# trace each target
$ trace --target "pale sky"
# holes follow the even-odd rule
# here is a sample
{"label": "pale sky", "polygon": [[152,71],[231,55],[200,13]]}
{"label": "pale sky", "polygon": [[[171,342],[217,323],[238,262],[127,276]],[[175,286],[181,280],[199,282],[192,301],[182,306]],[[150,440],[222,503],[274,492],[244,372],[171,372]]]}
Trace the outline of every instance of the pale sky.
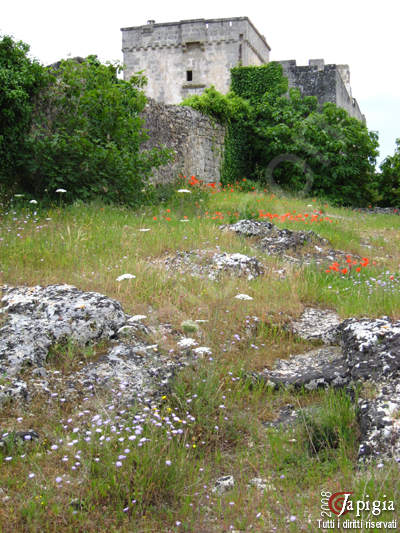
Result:
{"label": "pale sky", "polygon": [[296,59],[298,65],[308,64],[309,58],[324,58],[326,63],[350,64],[352,91],[366,117],[369,129],[380,132],[381,158],[393,153],[396,138],[400,137],[400,76],[399,59],[400,45],[399,34],[400,0],[382,0],[378,2],[370,0],[338,0],[331,2],[320,0],[241,1],[235,0],[183,2],[178,0],[137,2],[125,0],[72,0],[66,1],[34,0],[0,1],[0,35],[8,34],[29,44],[31,48],[31,55],[44,64],[50,64],[62,58],[97,54],[101,60],[122,60],[120,28],[145,24],[150,18],[159,23],[199,18],[222,18],[247,16],[264,36],[272,49],[271,60]]}

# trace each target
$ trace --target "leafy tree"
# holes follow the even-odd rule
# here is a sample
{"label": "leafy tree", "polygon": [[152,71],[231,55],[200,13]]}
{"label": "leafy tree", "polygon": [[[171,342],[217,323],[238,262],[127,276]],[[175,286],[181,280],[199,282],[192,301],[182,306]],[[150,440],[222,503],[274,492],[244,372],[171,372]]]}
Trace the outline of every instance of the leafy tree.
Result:
{"label": "leafy tree", "polygon": [[[264,182],[273,182],[288,190],[318,195],[340,204],[364,205],[378,199],[378,182],[375,172],[378,142],[376,133],[368,131],[365,125],[330,102],[319,108],[316,97],[302,97],[298,88],[287,91],[288,83],[282,72],[282,66],[276,62],[260,67],[239,67],[232,69],[232,92],[225,96],[217,93],[214,88],[212,95],[206,92],[183,104],[195,105],[197,109],[228,124],[223,169],[223,180],[229,183],[244,177]],[[241,112],[231,112],[231,101]]]}
{"label": "leafy tree", "polygon": [[380,166],[381,171],[380,180],[380,190],[382,197],[379,203],[384,206],[394,206],[398,207],[400,204],[400,138],[396,140],[396,147],[394,155],[390,156],[387,156]]}
{"label": "leafy tree", "polygon": [[149,151],[141,150],[141,145],[148,137],[143,128],[143,119],[139,116],[147,101],[142,89],[146,81],[142,75],[133,76],[129,81],[120,80],[117,75],[120,69],[118,65],[104,65],[93,55],[80,62],[73,60],[62,61],[55,71],[55,80],[38,98],[28,142],[31,157],[27,166],[23,186],[31,195],[55,198],[57,188],[67,189],[66,200],[80,199],[86,201],[100,196],[106,201],[133,205],[140,202],[143,183],[151,174],[151,168],[167,161],[169,156],[166,150],[153,149]]}
{"label": "leafy tree", "polygon": [[14,187],[26,159],[26,135],[30,128],[33,108],[34,97],[49,81],[49,76],[45,69],[37,61],[28,58],[29,46],[21,41],[16,42],[9,36],[2,36],[0,40],[0,186],[10,188]]}
{"label": "leafy tree", "polygon": [[364,205],[378,199],[378,184],[375,173],[375,165],[378,142],[376,133],[368,131],[364,124],[348,115],[346,111],[331,103],[326,103],[320,111],[315,97],[302,98],[298,89],[292,89],[287,97],[274,98],[267,94],[256,108],[255,120],[253,120],[253,131],[257,134],[254,146],[258,168],[258,177],[266,181],[274,182],[282,187],[295,191],[321,196],[340,204]]}

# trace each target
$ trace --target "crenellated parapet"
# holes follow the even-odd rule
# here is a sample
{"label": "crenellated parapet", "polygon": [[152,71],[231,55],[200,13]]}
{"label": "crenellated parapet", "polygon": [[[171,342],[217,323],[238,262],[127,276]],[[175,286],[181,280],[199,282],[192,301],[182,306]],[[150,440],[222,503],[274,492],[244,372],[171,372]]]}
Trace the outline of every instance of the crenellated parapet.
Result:
{"label": "crenellated parapet", "polygon": [[323,59],[311,59],[308,65],[298,66],[295,60],[280,61],[284,74],[289,79],[289,87],[299,88],[301,93],[306,96],[316,96],[321,105],[327,102],[331,102],[344,109],[353,117],[365,123],[365,116],[363,115],[355,98],[353,98],[350,82],[350,70],[348,65],[326,64]]}
{"label": "crenellated parapet", "polygon": [[[159,102],[170,104],[178,104],[188,96],[202,93],[206,87],[214,86],[218,91],[225,94],[230,90],[230,69],[239,66],[257,66],[269,63],[270,48],[265,38],[246,16],[229,18],[183,20],[178,22],[160,23],[150,19],[146,25],[122,28],[122,46],[125,68],[125,78],[129,79],[135,72],[143,71],[147,79],[146,95]],[[311,59],[307,66],[298,66],[295,60],[280,61],[289,80],[289,86],[299,88],[304,95],[315,95],[320,103],[331,102],[344,109],[352,116],[365,122],[357,102],[353,97],[350,82],[350,71],[348,65],[325,64],[324,59]]]}
{"label": "crenellated parapet", "polygon": [[170,104],[179,103],[187,96],[201,92],[212,84],[221,92],[226,93],[230,85],[230,69],[239,65],[261,65],[269,62],[270,46],[247,17],[235,17],[227,19],[199,19],[159,24],[150,20],[146,25],[126,28],[122,28],[122,49],[126,68],[125,75],[128,79],[134,72],[143,71],[148,79],[147,95],[158,101]]}

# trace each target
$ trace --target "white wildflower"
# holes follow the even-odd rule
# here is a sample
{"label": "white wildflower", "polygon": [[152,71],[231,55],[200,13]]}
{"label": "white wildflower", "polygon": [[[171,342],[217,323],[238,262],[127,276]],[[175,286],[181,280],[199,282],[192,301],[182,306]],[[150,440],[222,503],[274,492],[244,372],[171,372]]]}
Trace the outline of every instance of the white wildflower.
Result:
{"label": "white wildflower", "polygon": [[243,300],[252,300],[254,299],[250,296],[246,294],[239,294],[235,296],[236,299]]}
{"label": "white wildflower", "polygon": [[204,346],[196,348],[193,350],[195,354],[201,357],[205,355],[211,355],[212,353],[211,349],[209,347],[205,347]]}
{"label": "white wildflower", "polygon": [[189,348],[193,346],[197,345],[197,342],[192,338],[185,337],[178,341],[177,345],[181,348]]}
{"label": "white wildflower", "polygon": [[136,278],[136,276],[129,273],[121,275],[115,279],[117,280],[115,281],[120,281],[128,279],[132,279]]}

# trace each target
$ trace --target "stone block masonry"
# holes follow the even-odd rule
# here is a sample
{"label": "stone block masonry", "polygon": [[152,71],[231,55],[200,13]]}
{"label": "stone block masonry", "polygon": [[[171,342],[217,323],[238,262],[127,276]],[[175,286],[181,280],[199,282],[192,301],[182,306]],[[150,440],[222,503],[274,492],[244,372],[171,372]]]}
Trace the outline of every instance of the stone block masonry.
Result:
{"label": "stone block masonry", "polygon": [[309,65],[303,66],[297,66],[296,60],[279,61],[283,68],[283,73],[288,79],[290,87],[298,88],[304,96],[316,96],[320,105],[327,102],[331,102],[344,109],[353,117],[365,123],[365,116],[362,114],[356,99],[352,97],[352,93],[350,85],[350,71],[348,65],[325,64],[323,59],[309,60]]}
{"label": "stone block masonry", "polygon": [[[225,134],[224,128],[191,108],[176,106],[187,96],[199,94],[212,85],[220,92],[227,93],[230,86],[230,69],[237,66],[263,65],[269,62],[270,48],[266,40],[247,17],[185,20],[177,22],[158,23],[150,19],[146,25],[122,28],[122,46],[125,68],[124,75],[127,80],[135,73],[143,71],[148,81],[145,91],[148,98],[148,103],[143,113],[145,127],[150,137],[142,148],[165,146],[173,151],[174,161],[155,170],[152,183],[166,183],[175,181],[180,175],[193,176],[205,182],[219,182]],[[349,67],[345,65],[325,65],[323,60],[310,60],[309,66],[297,66],[295,60],[280,62],[289,81],[289,87],[298,87],[303,95],[315,95],[320,105],[326,102],[331,102],[344,109],[352,116],[365,123],[365,118],[351,92]]]}
{"label": "stone block masonry", "polygon": [[154,170],[153,183],[170,183],[177,179],[180,174],[188,176],[194,175],[205,183],[220,182],[220,169],[222,161],[225,132],[224,127],[191,108],[174,105],[166,105],[149,98],[142,116],[145,120],[145,129],[150,137],[143,145],[144,150],[160,146],[165,146],[173,151],[175,160]]}
{"label": "stone block masonry", "polygon": [[[136,72],[143,71],[148,80],[148,84],[145,90],[148,97],[167,104],[177,104],[190,95],[202,93],[206,87],[213,85],[221,93],[227,93],[230,87],[230,70],[237,66],[259,66],[269,63],[270,48],[266,40],[247,17],[234,17],[232,18],[184,20],[178,22],[158,23],[150,19],[146,25],[122,28],[122,48],[125,67],[124,75],[127,80]],[[350,73],[348,65],[325,64],[323,59],[310,60],[308,66],[297,66],[295,60],[280,61],[289,80],[289,87],[298,87],[304,95],[315,95],[320,103],[331,102],[344,109],[352,116],[365,123],[365,121],[357,102],[352,96],[350,84]]]}
{"label": "stone block masonry", "polygon": [[199,94],[207,87],[214,85],[219,92],[226,93],[230,88],[230,69],[239,65],[260,65],[268,63],[270,48],[265,39],[246,16],[222,19],[200,19],[158,24],[151,20],[144,26],[122,28],[122,47],[126,80],[135,72],[143,71],[148,80],[146,91],[147,96],[168,104],[178,104],[185,98],[193,94]]}

